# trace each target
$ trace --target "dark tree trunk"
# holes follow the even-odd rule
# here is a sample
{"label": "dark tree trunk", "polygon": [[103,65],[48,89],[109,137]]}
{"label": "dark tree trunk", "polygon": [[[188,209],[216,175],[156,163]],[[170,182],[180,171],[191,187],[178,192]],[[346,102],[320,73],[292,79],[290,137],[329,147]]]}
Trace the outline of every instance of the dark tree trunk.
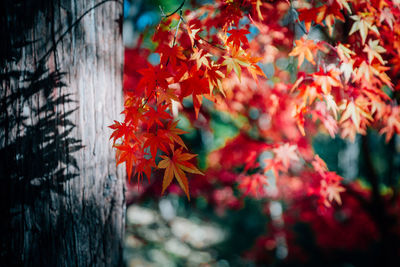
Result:
{"label": "dark tree trunk", "polygon": [[121,35],[122,1],[80,0],[1,0],[0,5],[0,161],[1,230],[0,266],[121,266],[125,215],[123,171],[115,166],[114,154],[109,139],[111,132],[107,127],[122,109],[122,67],[123,51]]}

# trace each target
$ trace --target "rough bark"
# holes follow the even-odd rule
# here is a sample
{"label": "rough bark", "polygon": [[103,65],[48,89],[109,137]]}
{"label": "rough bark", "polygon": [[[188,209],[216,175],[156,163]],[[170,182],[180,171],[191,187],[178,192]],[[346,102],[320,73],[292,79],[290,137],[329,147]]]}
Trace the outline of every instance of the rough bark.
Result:
{"label": "rough bark", "polygon": [[122,1],[70,0],[1,0],[0,5],[0,125],[0,159],[1,229],[0,266],[121,266],[125,215],[123,171],[115,166],[114,154],[109,139],[111,131],[107,128],[122,110],[122,67],[123,51],[120,27],[122,15]]}

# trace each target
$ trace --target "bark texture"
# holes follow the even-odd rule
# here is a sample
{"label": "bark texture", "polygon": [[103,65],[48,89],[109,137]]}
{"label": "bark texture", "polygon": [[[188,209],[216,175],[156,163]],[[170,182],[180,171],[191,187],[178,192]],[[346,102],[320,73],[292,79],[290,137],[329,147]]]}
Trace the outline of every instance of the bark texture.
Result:
{"label": "bark texture", "polygon": [[123,171],[115,166],[114,154],[109,139],[111,132],[108,127],[122,109],[122,71],[123,49],[121,35],[122,1],[76,0],[2,0],[0,4],[0,125],[0,159],[1,229],[0,266],[121,266],[125,215]]}

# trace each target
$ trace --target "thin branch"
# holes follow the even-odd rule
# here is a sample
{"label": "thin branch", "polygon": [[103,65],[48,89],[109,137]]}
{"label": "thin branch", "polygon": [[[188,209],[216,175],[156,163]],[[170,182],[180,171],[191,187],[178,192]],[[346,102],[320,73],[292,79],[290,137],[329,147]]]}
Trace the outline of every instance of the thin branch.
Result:
{"label": "thin branch", "polygon": [[142,106],[140,107],[143,108],[144,108],[147,103],[152,96],[155,91],[154,89],[153,89],[150,94],[145,100]]}
{"label": "thin branch", "polygon": [[122,5],[122,2],[118,0],[104,0],[96,4],[87,10],[73,23],[66,29],[54,43],[52,47],[43,55],[39,61],[40,62],[44,60],[57,46],[60,41],[76,26],[77,26],[84,17],[93,10],[102,5],[108,2],[116,2]]}
{"label": "thin branch", "polygon": [[[181,21],[182,16],[181,16],[180,17],[180,18],[177,25],[175,32],[173,41],[172,46],[173,47],[175,46],[177,35]],[[145,100],[142,106],[142,108],[146,105],[150,98],[153,94],[155,90],[153,89],[150,95]],[[167,67],[169,63],[170,59],[170,57],[168,57],[165,67]],[[183,15],[182,14],[182,10],[180,10],[180,15]],[[155,93],[155,95],[157,99],[157,95]]]}
{"label": "thin branch", "polygon": [[222,47],[218,46],[220,45],[215,44],[210,41],[207,40],[200,36],[199,37],[200,39],[205,42],[216,48],[217,48],[223,51],[226,51],[226,49]]}
{"label": "thin branch", "polygon": [[181,21],[182,21],[182,10],[180,10],[180,18],[177,25],[174,36],[172,47],[174,47],[176,40],[177,36]]}
{"label": "thin branch", "polygon": [[185,3],[185,0],[183,0],[179,7],[174,11],[173,12],[169,14],[165,14],[162,9],[161,7],[160,7],[162,14],[163,12],[163,17],[166,18],[167,18],[173,15],[182,9]]}
{"label": "thin branch", "polygon": [[[176,10],[172,13],[168,15],[165,15],[161,7],[160,6],[161,11],[164,15],[162,16],[167,17],[171,16],[174,14],[179,11],[180,13],[180,18],[176,27],[173,41],[172,45],[172,49],[175,46],[176,42],[177,35],[179,30],[180,24],[183,19],[182,16],[182,8],[185,2],[185,0],[184,0],[178,8],[177,10]],[[155,91],[154,88],[151,92],[151,93],[145,100],[142,106],[140,107],[143,108],[147,104],[149,100],[152,96]],[[165,67],[167,67],[171,58],[168,57]],[[156,93],[155,96],[157,97]],[[157,80],[156,83],[157,85]]]}
{"label": "thin branch", "polygon": [[337,48],[332,45],[328,42],[324,42],[325,46],[326,45],[332,50],[338,54]]}

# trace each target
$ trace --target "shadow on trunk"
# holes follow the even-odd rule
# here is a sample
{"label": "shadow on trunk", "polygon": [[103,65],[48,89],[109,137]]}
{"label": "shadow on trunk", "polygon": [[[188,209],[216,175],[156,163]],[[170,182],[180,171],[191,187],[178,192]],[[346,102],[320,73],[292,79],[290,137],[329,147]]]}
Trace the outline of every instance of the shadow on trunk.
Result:
{"label": "shadow on trunk", "polygon": [[[2,96],[0,106],[0,126],[3,130],[0,135],[0,185],[1,191],[3,216],[1,228],[3,240],[1,250],[3,255],[8,263],[17,263],[22,258],[20,254],[26,240],[12,238],[16,233],[22,230],[12,228],[33,228],[40,232],[44,240],[48,239],[46,232],[41,230],[41,225],[27,226],[22,223],[15,224],[16,221],[23,221],[26,206],[34,207],[37,202],[50,197],[50,191],[63,195],[65,182],[79,175],[78,163],[72,154],[83,148],[81,141],[70,136],[76,125],[69,118],[76,110],[65,111],[65,106],[72,102],[71,95],[62,92],[66,85],[63,81],[64,73],[57,71],[51,72],[40,63],[31,71],[9,70],[0,74]],[[44,209],[39,213],[44,214],[50,212]],[[10,259],[10,250],[16,258]],[[42,242],[47,245],[53,242]]]}

